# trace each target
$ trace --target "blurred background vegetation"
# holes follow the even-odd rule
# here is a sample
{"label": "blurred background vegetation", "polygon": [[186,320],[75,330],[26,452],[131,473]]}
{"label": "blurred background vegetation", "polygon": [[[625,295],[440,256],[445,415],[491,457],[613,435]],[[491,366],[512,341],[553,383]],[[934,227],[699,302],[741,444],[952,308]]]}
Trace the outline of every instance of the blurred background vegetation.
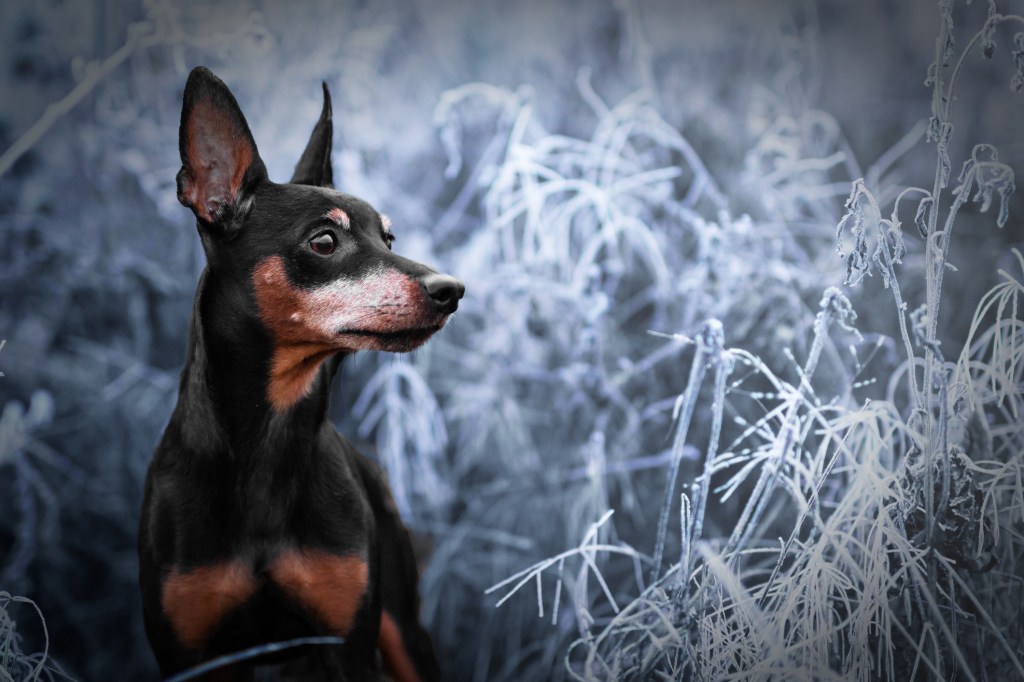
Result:
{"label": "blurred background vegetation", "polygon": [[[529,2],[171,2],[164,0],[41,1],[0,4],[0,520],[0,591],[33,599],[45,617],[46,630],[29,604],[0,601],[0,635],[21,654],[3,660],[13,680],[33,670],[48,645],[46,664],[83,680],[152,679],[157,673],[141,629],[135,538],[145,468],[175,400],[193,291],[204,263],[192,216],[174,198],[180,95],[190,67],[207,64],[233,88],[274,180],[286,179],[319,112],[321,79],[335,96],[335,184],[392,216],[401,254],[432,263],[466,281],[467,299],[446,332],[409,358],[367,354],[349,360],[337,381],[331,413],[340,430],[388,468],[399,505],[424,550],[423,611],[451,680],[565,679],[569,643],[593,637],[615,617],[601,586],[569,572],[537,578],[546,618],[526,593],[500,606],[487,588],[588,538],[636,548],[636,561],[590,558],[620,606],[648,588],[667,471],[677,462],[685,491],[697,478],[725,390],[707,386],[694,399],[692,426],[673,454],[674,416],[694,365],[695,343],[647,332],[695,337],[709,317],[721,321],[725,345],[755,355],[771,372],[736,371],[719,441],[742,459],[750,425],[774,408],[770,374],[796,384],[816,343],[815,318],[824,290],[841,285],[847,268],[836,254],[836,230],[854,179],[863,177],[887,214],[898,191],[908,184],[931,187],[936,149],[922,139],[933,93],[924,84],[941,16],[931,2],[657,2],[645,0]],[[852,302],[861,336],[841,329],[821,341],[815,400],[850,405],[889,401],[900,420],[909,413],[898,318],[881,276],[842,291]],[[1010,248],[1022,242],[1022,199],[1015,194],[1005,228],[970,202],[957,218],[938,334],[952,362],[967,340],[975,307],[1003,270],[1019,273]],[[998,27],[994,59],[968,58],[954,101],[953,174],[979,141],[996,145],[1001,161],[1018,170],[1024,160],[1024,100],[1012,94],[1014,28]],[[924,243],[911,224],[918,197],[901,208],[909,250],[898,273],[911,311],[925,299]],[[740,479],[735,496],[708,510],[703,535],[728,538],[754,485]],[[987,4],[954,6],[959,47],[986,21]],[[796,514],[773,507],[751,548],[789,533]],[[1001,584],[1021,601],[1020,577],[1006,565],[985,594],[996,599]],[[678,557],[681,546],[677,497],[664,552]],[[911,449],[901,440],[891,446],[890,474]],[[1021,656],[1020,620],[1008,630]],[[839,500],[842,480],[824,488]],[[812,485],[788,468],[797,488]],[[1001,456],[1019,465],[1020,449]]]}

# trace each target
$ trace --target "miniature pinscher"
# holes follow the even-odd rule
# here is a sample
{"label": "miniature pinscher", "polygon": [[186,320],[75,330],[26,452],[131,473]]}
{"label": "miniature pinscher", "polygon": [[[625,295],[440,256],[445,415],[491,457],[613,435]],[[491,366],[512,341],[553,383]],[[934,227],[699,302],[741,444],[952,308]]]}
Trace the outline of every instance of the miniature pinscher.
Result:
{"label": "miniature pinscher", "polygon": [[[226,85],[206,67],[193,69],[185,87],[179,134],[178,200],[193,211],[207,263],[197,288],[177,403],[148,470],[140,528],[140,581],[146,630],[163,676],[168,676],[222,655],[266,643],[333,635],[344,643],[303,646],[256,660],[282,678],[356,681],[382,679],[382,669],[398,682],[438,680],[440,674],[430,638],[419,620],[418,572],[409,535],[400,519],[381,472],[340,435],[326,417],[331,381],[344,357],[359,350],[407,352],[420,346],[445,325],[465,291],[461,281],[393,253],[390,221],[364,201],[333,189],[331,99],[325,83],[322,114],[288,184],[271,183],[241,109]],[[257,666],[247,663],[217,669],[208,679],[251,679]]]}

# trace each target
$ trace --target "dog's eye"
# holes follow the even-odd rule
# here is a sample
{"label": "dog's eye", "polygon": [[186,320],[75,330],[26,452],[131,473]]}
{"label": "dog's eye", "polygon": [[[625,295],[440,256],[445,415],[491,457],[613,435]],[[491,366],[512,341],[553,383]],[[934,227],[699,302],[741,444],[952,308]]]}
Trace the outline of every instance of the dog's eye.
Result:
{"label": "dog's eye", "polygon": [[328,232],[323,232],[313,238],[309,242],[310,248],[317,254],[325,256],[332,254],[335,250],[337,243],[336,239],[332,233]]}
{"label": "dog's eye", "polygon": [[384,239],[387,246],[390,250],[392,247],[392,245],[396,238],[392,233],[386,232],[384,235]]}

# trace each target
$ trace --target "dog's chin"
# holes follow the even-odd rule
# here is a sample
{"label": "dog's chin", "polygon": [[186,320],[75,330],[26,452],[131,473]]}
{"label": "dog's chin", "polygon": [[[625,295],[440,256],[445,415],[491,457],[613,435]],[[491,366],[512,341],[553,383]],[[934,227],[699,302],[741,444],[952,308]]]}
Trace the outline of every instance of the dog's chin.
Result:
{"label": "dog's chin", "polygon": [[438,325],[411,329],[382,332],[363,330],[342,329],[337,333],[345,346],[353,350],[373,350],[399,353],[410,352],[420,347],[435,333],[444,325]]}

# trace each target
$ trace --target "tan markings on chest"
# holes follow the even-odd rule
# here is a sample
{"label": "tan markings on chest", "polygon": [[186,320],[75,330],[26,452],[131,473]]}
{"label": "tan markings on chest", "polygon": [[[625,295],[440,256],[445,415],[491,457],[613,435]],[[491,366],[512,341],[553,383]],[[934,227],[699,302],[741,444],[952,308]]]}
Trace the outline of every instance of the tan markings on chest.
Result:
{"label": "tan markings on chest", "polygon": [[350,631],[368,585],[368,565],[362,558],[354,556],[340,556],[320,551],[289,550],[278,556],[271,565],[269,572],[272,579],[289,597],[300,603],[335,635],[344,636]]}
{"label": "tan markings on chest", "polygon": [[194,652],[201,651],[218,624],[226,615],[246,601],[256,590],[256,581],[250,569],[242,562],[232,561],[197,568],[187,572],[180,572],[176,567],[163,583],[161,602],[164,611],[182,645],[187,649]]}

